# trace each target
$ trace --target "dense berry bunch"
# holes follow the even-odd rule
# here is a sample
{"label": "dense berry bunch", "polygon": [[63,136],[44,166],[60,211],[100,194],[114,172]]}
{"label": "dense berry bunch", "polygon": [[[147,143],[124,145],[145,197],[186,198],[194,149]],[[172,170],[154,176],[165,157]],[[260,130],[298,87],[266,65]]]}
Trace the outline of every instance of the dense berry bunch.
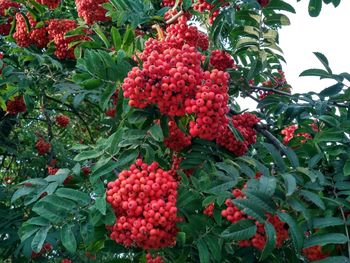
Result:
{"label": "dense berry bunch", "polygon": [[231,56],[227,52],[219,50],[213,50],[210,56],[210,64],[215,68],[219,70],[224,71],[227,69],[233,68],[235,66],[234,61]]}
{"label": "dense berry bunch", "polygon": [[110,228],[111,232],[110,238],[128,247],[134,246],[146,249],[167,247],[175,244],[177,229],[176,224],[179,220],[177,213],[176,201],[177,197],[177,188],[178,184],[172,176],[168,172],[158,168],[158,163],[155,162],[150,165],[144,163],[139,158],[134,164],[130,166],[130,170],[123,170],[116,181],[108,183],[107,200],[113,207],[117,218],[115,224]]}
{"label": "dense berry bunch", "polygon": [[11,27],[11,22],[13,21],[13,17],[7,13],[10,8],[13,8],[14,10],[14,14],[16,13],[16,9],[17,9],[21,6],[17,3],[13,2],[9,0],[0,0],[0,20],[3,22],[0,22],[0,35],[8,35],[10,31]]}
{"label": "dense berry bunch", "polygon": [[77,24],[75,20],[61,19],[52,19],[54,20],[49,20],[47,28],[49,39],[54,41],[55,47],[55,55],[60,59],[75,59],[74,51],[74,47],[69,48],[69,44],[76,41],[81,40],[87,40],[88,38],[82,35],[66,36],[66,33],[76,28]]}
{"label": "dense berry bunch", "polygon": [[227,124],[226,114],[228,111],[228,86],[229,74],[215,69],[211,72],[207,71],[203,73],[201,78],[203,82],[203,84],[199,86],[194,99],[186,100],[186,113],[191,114],[195,114],[196,118],[195,121],[190,121],[190,134],[194,137],[199,137],[203,139],[212,140],[216,138],[220,132],[223,132]]}
{"label": "dense berry bunch", "polygon": [[[290,140],[294,138],[295,137],[303,137],[307,139],[312,139],[312,136],[308,133],[301,133],[295,134],[295,132],[298,128],[298,126],[296,125],[292,125],[285,128],[281,131],[281,134],[284,135],[283,142],[286,144],[288,144]],[[301,140],[301,143],[305,143],[307,141],[305,140]]]}
{"label": "dense berry bunch", "polygon": [[96,22],[102,22],[107,21],[111,18],[105,16],[107,15],[106,14],[107,10],[103,8],[102,4],[103,4],[109,1],[107,0],[75,0],[78,16],[84,19],[84,21],[88,24],[92,24]]}
{"label": "dense berry bunch", "polygon": [[169,43],[180,49],[184,44],[186,44],[192,47],[198,47],[203,50],[207,50],[209,44],[207,35],[201,32],[194,26],[187,26],[187,17],[183,15],[183,16],[179,17],[176,23],[169,25],[166,30],[166,34],[165,41]]}
{"label": "dense berry bunch", "polygon": [[46,5],[48,8],[53,9],[57,8],[60,5],[61,1],[62,0],[34,0],[37,2],[43,5]]}
{"label": "dense berry bunch", "polygon": [[[266,213],[267,221],[273,225],[276,231],[277,237],[276,244],[277,249],[283,246],[284,241],[288,239],[288,225],[281,221],[278,216]],[[249,219],[252,220],[252,218],[244,213],[236,206],[234,204],[231,199],[227,199],[224,204],[228,207],[221,212],[222,216],[232,223],[236,223],[241,220],[245,220]],[[264,225],[256,221],[255,223],[257,227],[257,231],[255,235],[251,239],[247,240],[243,240],[239,242],[239,246],[244,247],[248,246],[252,246],[260,250],[263,250],[267,239],[265,231]],[[239,189],[233,189],[233,195],[238,199],[246,198],[243,192]]]}
{"label": "dense berry bunch", "polygon": [[226,148],[237,156],[243,155],[247,152],[249,145],[256,143],[256,133],[252,126],[259,122],[259,118],[258,118],[253,114],[247,113],[237,115],[232,116],[232,123],[235,129],[239,131],[243,138],[243,141],[238,140],[227,125],[224,130],[219,134],[216,140],[217,144],[218,144]]}
{"label": "dense berry bunch", "polygon": [[40,155],[44,155],[49,152],[51,148],[51,144],[47,142],[42,138],[40,138],[36,143],[36,145],[35,146],[39,154]]}
{"label": "dense berry bunch", "polygon": [[149,253],[147,253],[146,258],[146,263],[164,263],[164,261],[161,256],[151,257],[153,256]]}
{"label": "dense berry bunch", "polygon": [[[208,11],[210,12],[209,19],[209,23],[211,23],[212,24],[215,19],[219,14],[220,12],[220,8],[217,8],[216,5],[208,3],[206,0],[197,0],[195,4],[193,6],[194,9],[201,13]],[[219,7],[223,7],[228,4],[223,4],[220,0],[216,2],[219,3],[221,2],[221,6]]]}
{"label": "dense berry bunch", "polygon": [[13,36],[16,41],[17,44],[22,47],[27,47],[31,45],[32,44],[38,47],[38,48],[42,48],[46,46],[47,45],[49,41],[47,31],[45,26],[40,27],[36,29],[37,23],[32,16],[28,13],[27,12],[26,16],[28,19],[30,27],[30,29],[28,28],[23,15],[24,14],[18,13],[16,15],[16,30]]}
{"label": "dense berry bunch", "polygon": [[168,124],[169,128],[169,136],[164,139],[164,143],[166,146],[174,151],[179,152],[188,146],[191,145],[191,136],[187,135],[182,131],[179,128],[174,120],[170,120]]}
{"label": "dense berry bunch", "polygon": [[322,247],[320,246],[315,246],[311,247],[303,249],[303,253],[309,261],[315,261],[324,259],[330,256],[330,254],[322,251]]}
{"label": "dense berry bunch", "polygon": [[215,207],[214,203],[210,203],[210,204],[206,206],[203,212],[203,214],[210,216],[213,216],[214,211],[214,207]]}
{"label": "dense berry bunch", "polygon": [[16,114],[26,112],[26,104],[25,104],[23,96],[17,96],[12,100],[7,101],[6,105],[7,109],[7,111],[9,114],[16,115]]}
{"label": "dense berry bunch", "polygon": [[181,49],[171,48],[166,49],[162,52],[152,51],[143,65],[143,69],[135,67],[128,73],[128,77],[126,77],[122,86],[125,98],[130,98],[129,105],[134,107],[143,108],[151,104],[156,104],[162,113],[171,116],[181,116],[185,115],[185,100],[194,96],[196,88],[200,81],[201,71],[200,63],[201,61],[201,54],[194,49],[196,48],[185,45]]}
{"label": "dense berry bunch", "polygon": [[[163,0],[162,3],[163,6],[167,6],[171,7],[175,5],[176,1],[177,0]],[[182,0],[180,0],[179,3],[180,6],[182,2]]]}
{"label": "dense berry bunch", "polygon": [[55,119],[56,120],[56,124],[61,127],[64,128],[68,126],[70,122],[70,118],[67,116],[60,114],[62,115],[57,115]]}

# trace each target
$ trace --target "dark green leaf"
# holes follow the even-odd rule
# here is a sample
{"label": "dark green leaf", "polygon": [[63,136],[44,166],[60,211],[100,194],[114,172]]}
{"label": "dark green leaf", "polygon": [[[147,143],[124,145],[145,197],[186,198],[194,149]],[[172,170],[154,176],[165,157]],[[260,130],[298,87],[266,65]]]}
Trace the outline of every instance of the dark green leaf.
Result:
{"label": "dark green leaf", "polygon": [[303,247],[303,234],[295,221],[292,217],[285,213],[279,212],[277,212],[278,215],[281,221],[287,223],[289,227],[289,231],[291,238],[292,236],[292,241],[296,252],[298,256],[299,255],[301,250]]}
{"label": "dark green leaf", "polygon": [[221,238],[226,238],[230,240],[238,240],[236,241],[243,240],[248,240],[256,234],[257,228],[253,221],[249,220],[241,220],[234,224],[233,224],[221,233]]}
{"label": "dark green leaf", "polygon": [[295,177],[291,174],[287,173],[286,174],[282,174],[287,191],[286,195],[288,196],[292,195],[295,191],[297,186]]}
{"label": "dark green leaf", "polygon": [[260,260],[264,260],[265,259],[271,254],[274,249],[276,245],[277,235],[274,226],[268,222],[266,222],[265,225],[265,232],[267,236],[267,238],[266,243],[261,255]]}
{"label": "dark green leaf", "polygon": [[42,248],[47,236],[48,231],[50,230],[51,226],[47,226],[45,227],[41,227],[34,237],[31,243],[31,246],[34,252],[39,253]]}
{"label": "dark green leaf", "polygon": [[199,254],[200,263],[210,263],[210,256],[208,248],[204,240],[203,239],[199,239],[197,242],[197,247]]}
{"label": "dark green leaf", "polygon": [[322,7],[322,0],[310,0],[309,3],[308,9],[309,13],[310,16],[312,17],[316,17],[320,14]]}
{"label": "dark green leaf", "polygon": [[58,196],[66,198],[77,202],[78,204],[85,205],[89,203],[91,199],[90,199],[89,195],[83,192],[77,190],[66,188],[61,188],[57,190],[55,194]]}
{"label": "dark green leaf", "polygon": [[61,241],[63,246],[71,253],[75,253],[75,252],[77,248],[77,244],[74,233],[73,234],[72,226],[67,224],[65,224],[61,229]]}
{"label": "dark green leaf", "polygon": [[330,244],[343,244],[347,242],[348,242],[348,238],[343,234],[339,233],[327,233],[323,234],[315,235],[305,238],[304,244],[304,248],[306,248],[319,245],[322,246],[324,246]]}

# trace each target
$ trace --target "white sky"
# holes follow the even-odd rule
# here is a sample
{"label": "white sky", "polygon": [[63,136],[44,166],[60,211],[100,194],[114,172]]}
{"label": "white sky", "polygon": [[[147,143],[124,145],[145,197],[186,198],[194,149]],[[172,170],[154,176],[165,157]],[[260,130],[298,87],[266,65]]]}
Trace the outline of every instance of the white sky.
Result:
{"label": "white sky", "polygon": [[[326,5],[324,4],[320,15],[315,18],[308,15],[308,0],[303,0],[297,4],[295,0],[287,0],[296,9],[296,14],[288,13],[287,15],[291,21],[291,25],[283,27],[279,32],[280,36],[280,46],[284,52],[284,57],[288,63],[283,66],[288,83],[291,84],[295,93],[301,93],[311,91],[317,92],[335,83],[330,80],[320,80],[316,77],[299,77],[299,74],[303,71],[310,68],[322,68],[322,64],[317,59],[312,52],[322,52],[328,59],[333,73],[350,72],[350,34],[349,30],[350,26],[350,0],[342,0],[340,5],[336,9],[332,4]],[[250,99],[240,99],[238,101],[242,109],[248,108],[254,111],[256,103]]]}

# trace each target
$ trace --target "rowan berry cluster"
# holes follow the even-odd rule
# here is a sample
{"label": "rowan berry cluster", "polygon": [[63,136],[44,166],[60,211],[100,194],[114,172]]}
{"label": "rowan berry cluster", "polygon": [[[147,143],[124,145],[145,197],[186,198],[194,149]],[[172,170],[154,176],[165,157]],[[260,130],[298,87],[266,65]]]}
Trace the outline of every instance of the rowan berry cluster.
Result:
{"label": "rowan berry cluster", "polygon": [[161,256],[151,257],[153,256],[149,253],[147,253],[146,256],[146,263],[164,263],[164,261]]}
{"label": "rowan berry cluster", "polygon": [[210,203],[210,204],[206,206],[203,212],[203,214],[204,214],[211,217],[212,216],[213,216],[214,211],[214,207],[215,207],[214,203]]}
{"label": "rowan berry cluster", "polygon": [[185,100],[194,96],[197,84],[200,82],[201,70],[200,66],[201,54],[191,47],[186,44],[181,49],[169,48],[160,53],[155,48],[143,64],[143,69],[135,67],[130,71],[122,86],[125,97],[130,98],[129,105],[134,107],[143,108],[151,104],[156,104],[160,110],[162,114],[173,116],[181,116],[185,115]]}
{"label": "rowan berry cluster", "polygon": [[25,104],[23,96],[17,96],[12,100],[8,100],[6,104],[7,112],[12,115],[17,115],[15,114],[26,112],[27,108],[26,109],[26,104]]}
{"label": "rowan berry cluster", "polygon": [[[308,133],[301,133],[295,134],[295,132],[298,128],[298,126],[296,125],[292,125],[285,128],[281,131],[281,134],[284,135],[283,142],[286,144],[288,144],[290,140],[294,138],[295,137],[303,137],[307,139],[312,139],[312,136]],[[301,143],[305,143],[307,141],[305,140],[301,140]]]}
{"label": "rowan berry cluster", "polygon": [[49,152],[51,148],[51,144],[47,142],[42,138],[40,138],[36,143],[36,145],[35,146],[39,154],[40,155],[44,155]]}
{"label": "rowan berry cluster", "polygon": [[[197,0],[195,4],[193,6],[194,9],[201,13],[206,12],[206,11],[210,12],[209,19],[209,23],[212,24],[217,16],[218,16],[220,12],[220,8],[217,8],[216,5],[208,3],[206,0]],[[227,5],[228,4],[221,4],[221,7],[223,7]],[[217,3],[223,2],[219,0]]]}
{"label": "rowan berry cluster", "polygon": [[[11,22],[13,21],[13,17],[12,15],[16,13],[17,9],[21,6],[19,4],[10,0],[0,0],[0,20],[2,21],[0,24],[0,35],[8,35],[10,31],[11,27]],[[11,8],[12,9],[14,10],[12,14],[8,14],[8,12]]]}
{"label": "rowan berry cluster", "polygon": [[177,229],[176,224],[179,220],[177,216],[177,209],[176,204],[178,183],[169,173],[158,167],[158,163],[154,162],[150,165],[143,163],[141,159],[137,159],[135,163],[131,165],[129,170],[123,170],[116,181],[108,183],[107,200],[112,206],[115,212],[117,218],[115,224],[109,228],[111,232],[110,237],[118,243],[120,243],[127,247],[134,246],[146,249],[155,249],[175,245]]}
{"label": "rowan berry cluster", "polygon": [[69,47],[70,43],[80,40],[88,40],[88,38],[82,35],[66,36],[66,33],[76,28],[77,24],[75,20],[61,19],[54,19],[48,21],[47,30],[48,31],[49,39],[54,41],[55,47],[55,54],[57,58],[62,59],[75,59],[74,50],[75,47]]}
{"label": "rowan berry cluster", "polygon": [[49,243],[45,243],[42,248],[40,252],[36,253],[37,252],[32,251],[31,257],[32,259],[37,258],[52,250],[53,246]]}
{"label": "rowan berry cluster", "polygon": [[50,9],[54,9],[58,7],[60,5],[61,1],[62,0],[34,0],[37,2],[48,7]]}
{"label": "rowan berry cluster", "polygon": [[107,0],[75,0],[77,12],[78,12],[78,16],[84,19],[84,21],[88,24],[92,24],[96,22],[103,22],[111,20],[108,16],[107,18],[106,15],[107,10],[103,8],[102,4],[106,3],[109,1]]}
{"label": "rowan berry cluster", "polygon": [[56,120],[56,124],[61,127],[64,128],[68,126],[70,122],[70,118],[67,116],[60,114],[61,115],[57,115],[55,119]]}
{"label": "rowan berry cluster", "polygon": [[[291,93],[291,88],[287,83],[287,81],[285,77],[285,73],[281,70],[277,70],[279,71],[276,73],[274,73],[274,80],[268,80],[262,83],[262,86],[280,90],[289,93]],[[259,91],[259,95],[260,101],[269,95],[276,94],[272,91]]]}
{"label": "rowan berry cluster", "polygon": [[[163,0],[162,3],[163,6],[168,6],[170,7],[175,5],[176,1],[177,0]],[[180,0],[179,3],[180,6],[182,2],[182,0]]]}
{"label": "rowan berry cluster", "polygon": [[198,137],[203,139],[212,140],[216,138],[220,132],[223,132],[228,123],[226,115],[228,112],[228,86],[229,74],[215,69],[211,72],[207,71],[203,73],[201,78],[204,84],[199,85],[194,99],[187,100],[185,105],[186,107],[186,113],[191,114],[195,114],[196,120],[189,123],[190,127],[189,132],[194,137]]}
{"label": "rowan berry cluster", "polygon": [[244,140],[242,141],[238,140],[227,125],[224,130],[220,132],[216,139],[216,143],[224,147],[233,153],[237,156],[242,156],[247,152],[249,145],[256,143],[256,133],[253,127],[255,124],[259,122],[259,118],[257,118],[254,114],[248,113],[241,114],[232,116],[232,123],[234,128],[239,131],[242,136]]}
{"label": "rowan berry cluster", "polygon": [[222,50],[213,50],[210,56],[210,65],[219,70],[224,71],[227,69],[234,68],[235,64],[234,65],[234,61],[230,55],[226,52]]}
{"label": "rowan berry cluster", "polygon": [[61,263],[72,263],[72,261],[68,259],[63,259],[62,258]]}
{"label": "rowan berry cluster", "polygon": [[330,253],[323,252],[321,246],[317,245],[318,246],[314,246],[307,248],[303,249],[303,253],[309,261],[315,261],[324,259],[330,256]]}
{"label": "rowan berry cluster", "polygon": [[[288,239],[288,225],[281,221],[278,216],[266,213],[267,221],[273,225],[276,231],[277,237],[276,244],[277,249],[283,246],[284,241]],[[221,212],[222,216],[232,223],[236,223],[241,220],[253,220],[253,218],[247,215],[243,212],[236,206],[234,204],[231,199],[227,199],[224,204],[228,207]],[[260,250],[263,250],[265,246],[267,238],[266,235],[264,225],[256,221],[255,223],[257,227],[257,232],[253,237],[248,240],[243,240],[239,242],[239,246],[244,247],[252,246]],[[242,199],[246,198],[243,192],[239,189],[234,189],[232,193],[236,199]]]}
{"label": "rowan berry cluster", "polygon": [[179,152],[188,146],[191,145],[191,136],[187,135],[182,131],[181,131],[174,120],[170,120],[168,124],[169,130],[169,136],[164,139],[164,144],[169,148],[176,152]]}
{"label": "rowan berry cluster", "polygon": [[16,29],[14,34],[13,35],[14,39],[15,39],[17,44],[22,47],[27,47],[31,45],[32,44],[36,45],[38,48],[42,48],[46,46],[48,42],[48,39],[46,30],[44,26],[39,28],[36,28],[37,23],[32,16],[28,13],[27,12],[26,16],[28,19],[30,28],[29,29],[24,16],[22,13],[17,13],[15,17],[16,19]]}

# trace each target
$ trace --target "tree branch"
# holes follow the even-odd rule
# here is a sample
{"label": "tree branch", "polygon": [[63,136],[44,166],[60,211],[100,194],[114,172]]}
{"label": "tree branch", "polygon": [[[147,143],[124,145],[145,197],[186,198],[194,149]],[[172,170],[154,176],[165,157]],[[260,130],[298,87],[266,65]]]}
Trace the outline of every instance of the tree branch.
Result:
{"label": "tree branch", "polygon": [[287,155],[287,148],[271,133],[267,130],[267,126],[260,123],[256,124],[255,124],[253,128],[259,133],[265,137],[272,145],[274,145],[277,150],[282,154]]}

